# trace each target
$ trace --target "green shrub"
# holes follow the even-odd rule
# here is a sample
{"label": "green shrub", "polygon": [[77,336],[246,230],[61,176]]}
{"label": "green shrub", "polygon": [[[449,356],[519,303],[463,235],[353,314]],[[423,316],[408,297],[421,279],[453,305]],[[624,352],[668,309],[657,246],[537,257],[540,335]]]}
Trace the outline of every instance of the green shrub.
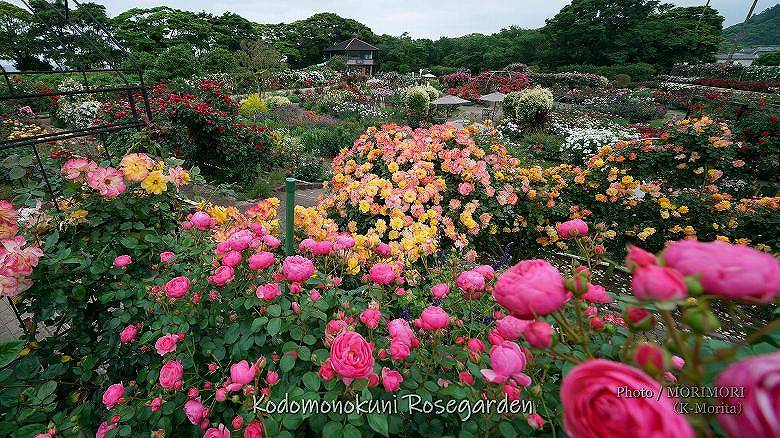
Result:
{"label": "green shrub", "polygon": [[264,113],[268,112],[269,108],[269,104],[265,100],[261,99],[257,92],[249,95],[246,99],[241,102],[240,111],[241,115],[248,117],[252,117],[260,113]]}
{"label": "green shrub", "polygon": [[276,95],[274,96],[270,96],[264,100],[269,110],[270,109],[274,109],[278,107],[287,105],[291,105],[292,103],[288,97]]}
{"label": "green shrub", "polygon": [[404,96],[404,104],[408,114],[421,117],[426,117],[430,109],[431,93],[427,86],[415,86],[407,89]]}
{"label": "green shrub", "polygon": [[553,95],[550,89],[537,87],[509,93],[502,102],[504,114],[518,123],[532,127],[539,127],[545,123],[552,108],[553,104]]}

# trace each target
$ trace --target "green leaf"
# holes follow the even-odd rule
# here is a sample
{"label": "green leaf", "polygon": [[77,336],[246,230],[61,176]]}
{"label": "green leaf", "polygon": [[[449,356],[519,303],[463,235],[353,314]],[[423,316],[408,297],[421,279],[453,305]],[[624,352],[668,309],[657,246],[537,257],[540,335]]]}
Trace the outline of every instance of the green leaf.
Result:
{"label": "green leaf", "polygon": [[15,359],[24,347],[24,341],[20,340],[12,340],[8,341],[0,341],[0,368],[5,366]]}
{"label": "green leaf", "polygon": [[342,424],[337,422],[331,421],[325,425],[322,432],[322,436],[327,437],[339,437],[343,434],[343,429]]}
{"label": "green leaf", "polygon": [[345,427],[343,432],[343,436],[346,438],[361,438],[362,436],[360,432],[356,427],[351,424],[347,423]]}
{"label": "green leaf", "polygon": [[266,329],[268,334],[272,336],[277,334],[280,332],[281,326],[281,320],[278,318],[274,318],[269,321],[269,322]]}
{"label": "green leaf", "polygon": [[368,415],[368,421],[369,425],[373,430],[382,435],[388,437],[388,419],[386,414],[378,414],[374,413]]}
{"label": "green leaf", "polygon": [[58,384],[54,381],[47,381],[39,387],[36,396],[37,400],[43,400],[54,392]]}
{"label": "green leaf", "polygon": [[499,429],[502,435],[506,438],[515,438],[516,436],[516,432],[513,426],[508,422],[501,422],[499,425]]}
{"label": "green leaf", "polygon": [[295,359],[292,355],[286,354],[281,358],[280,363],[280,370],[284,372],[288,372],[294,368],[295,364]]}
{"label": "green leaf", "polygon": [[320,386],[320,377],[314,372],[307,372],[302,379],[305,386],[313,391],[318,391]]}

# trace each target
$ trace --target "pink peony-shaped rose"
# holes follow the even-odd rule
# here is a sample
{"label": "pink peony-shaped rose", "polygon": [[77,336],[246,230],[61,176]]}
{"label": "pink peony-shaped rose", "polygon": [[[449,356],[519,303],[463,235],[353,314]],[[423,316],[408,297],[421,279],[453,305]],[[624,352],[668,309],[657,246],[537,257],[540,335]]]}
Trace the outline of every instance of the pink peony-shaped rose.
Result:
{"label": "pink peony-shaped rose", "polygon": [[240,264],[242,260],[242,254],[240,251],[232,250],[224,255],[222,259],[222,265],[227,266],[234,268]]}
{"label": "pink peony-shaped rose", "polygon": [[164,287],[167,296],[171,298],[177,299],[183,297],[187,293],[189,289],[191,284],[190,279],[184,276],[180,276],[172,279],[167,282]]}
{"label": "pink peony-shaped rose", "polygon": [[511,315],[508,315],[496,322],[496,327],[500,336],[504,339],[513,341],[519,339],[525,329],[532,321],[528,320],[519,319]]}
{"label": "pink peony-shaped rose", "polygon": [[374,251],[378,254],[383,257],[389,257],[391,254],[392,250],[390,246],[388,244],[384,243],[379,243],[374,249]]}
{"label": "pink peony-shaped rose", "polygon": [[448,283],[441,283],[436,285],[431,288],[431,293],[437,298],[442,298],[446,296],[449,292],[450,287]]}
{"label": "pink peony-shaped rose", "polygon": [[718,421],[729,436],[736,437],[740,436],[751,437],[780,437],[780,351],[768,354],[755,356],[747,358],[732,364],[719,374],[715,381],[715,386],[723,388],[744,388],[744,397],[733,398],[727,397],[719,398],[720,404],[734,406],[738,413],[733,415],[729,413],[718,415]]}
{"label": "pink peony-shaped rose", "polygon": [[400,386],[404,379],[399,372],[390,369],[386,367],[383,367],[381,375],[382,380],[382,384],[387,392],[395,392],[399,390]]}
{"label": "pink peony-shaped rose", "polygon": [[230,430],[223,424],[219,424],[216,428],[212,427],[206,430],[202,438],[230,438],[231,434]]}
{"label": "pink peony-shaped rose", "polygon": [[176,350],[178,340],[178,336],[173,334],[168,333],[160,338],[155,342],[155,348],[157,352],[161,357],[168,353],[172,352]]}
{"label": "pink peony-shaped rose", "polygon": [[313,250],[316,243],[313,239],[309,238],[306,238],[300,242],[298,247],[300,253],[310,252]]}
{"label": "pink peony-shaped rose", "polygon": [[102,399],[103,404],[105,405],[107,409],[110,409],[120,402],[121,399],[124,395],[125,387],[120,383],[115,383],[108,387],[104,393]]}
{"label": "pink peony-shaped rose", "polygon": [[199,400],[191,399],[184,403],[183,409],[187,417],[192,424],[199,425],[206,417],[205,413],[206,413],[205,407],[203,405]]}
{"label": "pink peony-shaped rose", "polygon": [[161,397],[157,397],[152,400],[149,403],[150,411],[155,412],[160,408],[163,403],[163,399]]}
{"label": "pink peony-shaped rose", "polygon": [[462,290],[468,292],[477,292],[485,289],[485,277],[481,273],[474,270],[467,271],[464,271],[459,274],[456,280],[457,286]]}
{"label": "pink peony-shaped rose", "polygon": [[562,223],[557,226],[557,234],[562,238],[570,238],[572,237],[586,235],[589,229],[587,223],[580,219],[576,219],[568,221]]}
{"label": "pink peony-shaped rose", "polygon": [[234,271],[232,267],[226,266],[219,266],[215,271],[213,275],[208,277],[208,280],[218,286],[223,286],[230,282],[234,277]]}
{"label": "pink peony-shaped rose", "polygon": [[588,287],[587,292],[582,295],[581,298],[591,303],[598,304],[606,304],[612,302],[612,298],[608,295],[604,287],[600,285],[595,285],[588,282]]}
{"label": "pink peony-shaped rose", "polygon": [[[628,433],[644,437],[662,437],[691,438],[695,436],[684,416],[677,414],[674,405],[676,401],[667,397],[660,384],[642,371],[621,363],[600,359],[591,359],[576,366],[564,377],[560,391],[565,432],[572,437],[599,437],[624,436]],[[627,394],[652,394],[649,396],[627,397],[617,391],[628,391]],[[661,390],[661,399],[657,397]]]}
{"label": "pink peony-shaped rose", "polygon": [[347,234],[339,234],[336,238],[333,247],[337,250],[343,250],[351,248],[355,245],[355,239],[351,235]]}
{"label": "pink peony-shaped rose", "polygon": [[329,255],[332,251],[334,246],[332,241],[319,241],[314,244],[312,250],[313,254],[318,255]]}
{"label": "pink peony-shaped rose", "polygon": [[492,266],[488,265],[481,265],[474,268],[473,271],[475,271],[481,274],[485,279],[485,280],[489,280],[493,279],[495,275],[495,271]]}
{"label": "pink peony-shaped rose", "polygon": [[198,211],[191,216],[190,221],[196,229],[202,230],[206,230],[216,223],[215,222],[214,219],[210,217],[206,212]]}
{"label": "pink peony-shaped rose", "polygon": [[633,270],[638,267],[643,267],[657,264],[657,259],[655,255],[641,248],[632,245],[628,245],[628,252],[625,261],[625,265]]}
{"label": "pink peony-shaped rose", "polygon": [[176,386],[180,386],[183,373],[183,368],[180,361],[176,360],[177,361],[168,361],[161,367],[159,377],[159,382],[162,387],[166,389],[175,389]]}
{"label": "pink peony-shaped rose", "polygon": [[239,230],[232,234],[228,240],[229,245],[232,250],[240,252],[248,248],[255,237],[254,233],[250,230],[245,229],[243,230]]}
{"label": "pink peony-shaped rose", "polygon": [[364,323],[364,324],[371,329],[375,329],[378,325],[380,321],[382,316],[380,311],[373,308],[369,308],[365,310],[360,314],[360,321]]}
{"label": "pink peony-shaped rose", "polygon": [[253,362],[251,365],[245,360],[243,360],[230,366],[230,371],[231,379],[232,383],[240,385],[244,385],[252,381],[257,373],[257,366]]}
{"label": "pink peony-shaped rose", "polygon": [[248,425],[244,430],[243,438],[263,438],[264,434],[264,429],[262,423],[258,422],[253,422]]}
{"label": "pink peony-shaped rose", "polygon": [[312,261],[299,255],[291,256],[285,258],[282,265],[282,270],[287,281],[302,283],[307,281],[314,273],[315,269]]}
{"label": "pink peony-shaped rose", "polygon": [[269,234],[267,234],[262,237],[262,242],[270,248],[273,249],[277,248],[281,245],[281,241],[277,238]]}
{"label": "pink peony-shaped rose", "polygon": [[251,255],[249,258],[249,268],[256,271],[265,269],[273,265],[275,261],[275,257],[272,253],[265,251]]}
{"label": "pink peony-shaped rose", "polygon": [[170,251],[166,251],[161,253],[160,254],[160,261],[164,263],[169,261],[175,258],[175,253],[174,253]]}
{"label": "pink peony-shaped rose", "polygon": [[368,378],[372,373],[372,369],[374,364],[373,347],[358,333],[351,331],[347,331],[342,333],[335,338],[331,345],[330,356],[329,360],[335,372],[340,375],[347,385],[354,379],[361,379]]}
{"label": "pink peony-shaped rose", "polygon": [[421,327],[425,330],[429,331],[442,329],[448,326],[450,321],[450,317],[441,307],[435,306],[429,306],[423,310],[420,317]]}
{"label": "pink peony-shaped rose", "polygon": [[655,301],[666,301],[679,300],[687,298],[687,288],[683,277],[680,272],[675,269],[653,265],[638,268],[633,274],[631,285],[633,294],[640,300]]}
{"label": "pink peony-shaped rose", "polygon": [[526,357],[524,353],[516,343],[509,341],[504,341],[491,347],[490,354],[491,369],[482,369],[481,372],[484,378],[491,383],[503,383],[513,381],[523,386],[528,386],[531,382],[531,378],[521,372],[525,369],[526,363]]}
{"label": "pink peony-shaped rose", "polygon": [[282,294],[279,284],[275,283],[269,283],[257,287],[256,292],[257,297],[266,301],[270,301],[274,299],[278,296]]}
{"label": "pink peony-shaped rose", "polygon": [[373,282],[380,285],[389,285],[395,280],[396,276],[394,269],[390,264],[379,263],[372,266],[369,272],[372,283]]}
{"label": "pink peony-shaped rose", "polygon": [[675,269],[687,277],[697,275],[705,293],[751,303],[764,304],[772,302],[780,293],[780,261],[770,254],[764,253],[749,247],[717,241],[711,242],[702,242],[691,240],[682,240],[670,244],[662,253],[665,265]]}
{"label": "pink peony-shaped rose", "polygon": [[116,257],[113,263],[114,266],[117,267],[122,268],[127,266],[132,263],[132,259],[131,256],[127,255],[121,255]]}
{"label": "pink peony-shaped rose", "polygon": [[525,338],[532,347],[539,349],[545,349],[550,347],[552,343],[552,327],[546,321],[534,321],[524,329],[523,334]]}
{"label": "pink peony-shaped rose", "polygon": [[125,344],[133,341],[137,335],[137,328],[133,325],[129,325],[124,328],[120,334],[120,343]]}
{"label": "pink peony-shaped rose", "polygon": [[517,317],[523,319],[533,319],[538,316],[546,315],[556,311],[566,302],[567,298],[563,277],[557,269],[544,260],[537,259],[521,261],[502,274],[496,283],[493,292],[496,301]]}

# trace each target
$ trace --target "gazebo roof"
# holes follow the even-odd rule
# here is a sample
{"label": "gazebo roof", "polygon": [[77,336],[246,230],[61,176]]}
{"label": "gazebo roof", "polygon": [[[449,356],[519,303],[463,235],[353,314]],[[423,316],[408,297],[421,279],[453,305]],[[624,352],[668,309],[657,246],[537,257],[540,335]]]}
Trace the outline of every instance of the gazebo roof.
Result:
{"label": "gazebo roof", "polygon": [[359,39],[354,35],[350,39],[336,44],[331,47],[324,50],[325,51],[379,51],[380,49]]}

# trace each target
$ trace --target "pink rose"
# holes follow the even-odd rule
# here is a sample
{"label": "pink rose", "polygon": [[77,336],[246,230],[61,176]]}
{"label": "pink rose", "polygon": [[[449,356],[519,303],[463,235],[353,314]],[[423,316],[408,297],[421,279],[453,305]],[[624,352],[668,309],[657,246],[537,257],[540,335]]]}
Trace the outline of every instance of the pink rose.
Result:
{"label": "pink rose", "polygon": [[397,360],[403,360],[407,358],[410,354],[411,350],[410,344],[399,340],[393,339],[390,344],[390,354],[392,359]]}
{"label": "pink rose", "polygon": [[530,427],[535,430],[540,430],[542,429],[544,425],[544,421],[542,417],[538,414],[537,413],[533,413],[529,415],[528,414],[527,422],[529,426]]}
{"label": "pink rose", "polygon": [[513,341],[519,339],[525,329],[532,321],[528,320],[519,319],[507,314],[503,319],[496,321],[496,327],[500,336],[504,339]]}
{"label": "pink rose", "polygon": [[121,399],[124,395],[125,387],[120,383],[115,383],[108,387],[104,393],[102,399],[103,404],[105,405],[107,409],[110,409],[120,402]]}
{"label": "pink rose", "polygon": [[399,372],[390,369],[386,367],[383,367],[381,376],[382,378],[382,384],[387,392],[395,392],[399,390],[400,386],[404,379]]}
{"label": "pink rose", "polygon": [[111,430],[117,428],[118,425],[115,423],[110,424],[110,425],[106,422],[105,421],[100,424],[98,429],[95,434],[96,438],[104,438],[106,433]]}
{"label": "pink rose", "polygon": [[632,270],[638,267],[643,267],[657,264],[657,259],[655,255],[641,248],[632,245],[628,245],[628,252],[625,261],[626,266],[632,269]]}
{"label": "pink rose", "polygon": [[379,243],[374,249],[374,251],[378,254],[383,257],[389,257],[391,254],[391,248],[388,244],[384,243]]}
{"label": "pink rose", "polygon": [[254,254],[249,257],[249,268],[256,271],[265,269],[273,265],[275,261],[275,258],[273,254],[269,252],[264,251],[259,253]]}
{"label": "pink rose", "polygon": [[183,375],[183,368],[180,361],[176,360],[177,361],[169,361],[164,364],[160,370],[159,378],[159,382],[162,387],[166,389],[173,389],[181,384],[181,379]]}
{"label": "pink rose", "polygon": [[743,245],[736,245],[718,241],[710,242],[702,242],[691,240],[682,240],[670,244],[663,253],[663,259],[665,264],[686,276],[698,275],[702,287],[706,293],[726,298],[759,304],[771,303],[780,293],[780,262],[773,256]]}
{"label": "pink rose", "polygon": [[160,254],[160,261],[164,263],[169,261],[175,258],[175,253],[169,251],[165,251]]}
{"label": "pink rose", "polygon": [[586,235],[589,229],[587,224],[582,220],[578,219],[567,221],[562,223],[557,226],[557,234],[562,238],[570,238],[572,237]]}
{"label": "pink rose", "polygon": [[241,263],[242,259],[242,253],[238,251],[232,250],[223,256],[222,261],[222,265],[227,266],[234,268]]}
{"label": "pink rose", "polygon": [[480,354],[486,352],[486,347],[483,341],[477,338],[471,338],[467,341],[466,345],[470,352]]}
{"label": "pink rose", "polygon": [[470,270],[468,271],[464,271],[459,274],[456,281],[457,286],[462,290],[468,292],[478,292],[484,290],[485,286],[485,277],[480,273],[474,270]]}
{"label": "pink rose", "polygon": [[202,230],[206,230],[216,223],[206,212],[198,211],[191,216],[190,221],[197,229]]}
{"label": "pink rose", "polygon": [[167,282],[164,287],[167,296],[171,298],[177,299],[183,297],[187,293],[189,289],[191,284],[190,279],[184,276],[180,276],[172,279]]}
{"label": "pink rose", "polygon": [[612,302],[612,298],[608,295],[604,287],[600,285],[594,285],[588,282],[588,287],[587,292],[582,295],[581,298],[589,302],[596,304],[606,304]]}
{"label": "pink rose", "polygon": [[124,328],[120,334],[120,343],[125,344],[133,341],[137,335],[137,328],[133,325],[129,325]]}
{"label": "pink rose", "polygon": [[236,415],[238,416],[235,416],[231,423],[234,429],[238,430],[242,428],[244,423],[244,419],[240,415]]}
{"label": "pink rose", "polygon": [[633,360],[637,366],[646,372],[652,375],[657,375],[666,370],[666,354],[660,347],[654,344],[646,342],[642,342],[635,348]]}
{"label": "pink rose", "polygon": [[528,325],[527,325],[523,332],[525,338],[532,347],[539,349],[545,349],[550,347],[552,343],[552,327],[546,321],[535,321]]}
{"label": "pink rose", "polygon": [[178,340],[178,336],[173,334],[168,333],[158,339],[155,343],[155,348],[157,352],[161,357],[168,353],[172,352],[176,350]]}
{"label": "pink rose", "polygon": [[163,400],[161,397],[157,397],[150,401],[149,406],[152,412],[156,412],[161,406],[163,402]]}
{"label": "pink rose", "polygon": [[768,354],[760,355],[747,358],[732,364],[719,374],[715,381],[715,386],[723,388],[733,387],[743,388],[744,396],[739,398],[723,397],[719,398],[720,404],[736,407],[738,414],[718,414],[718,421],[729,436],[760,437],[780,437],[780,351]]}
{"label": "pink rose", "polygon": [[653,265],[638,268],[633,274],[631,285],[633,294],[640,300],[657,301],[664,301],[681,300],[687,298],[687,288],[683,277],[680,272],[675,269]]}
{"label": "pink rose", "polygon": [[274,249],[279,247],[281,243],[281,241],[277,238],[271,235],[264,235],[262,239],[263,243],[267,245],[269,248]]}
{"label": "pink rose", "polygon": [[350,331],[342,333],[335,338],[331,345],[330,356],[329,360],[335,372],[340,375],[347,385],[354,379],[360,379],[367,378],[372,374],[372,370],[374,363],[373,348],[360,334]]}
{"label": "pink rose", "polygon": [[131,256],[127,255],[120,255],[115,258],[113,264],[116,267],[122,268],[132,263],[132,259]]}
{"label": "pink rose", "polygon": [[244,431],[243,438],[263,438],[264,430],[262,423],[258,422],[253,422],[246,427]]}
{"label": "pink rose", "polygon": [[422,311],[420,318],[422,329],[429,331],[442,329],[448,326],[451,318],[448,315],[441,307],[435,306],[429,306]]}
{"label": "pink rose", "polygon": [[267,382],[269,386],[272,386],[279,381],[279,376],[277,372],[273,371],[268,371],[266,378],[266,382]]}
{"label": "pink rose", "polygon": [[544,260],[536,259],[521,261],[512,267],[501,275],[494,287],[493,294],[497,302],[519,318],[524,319],[532,319],[555,312],[566,302],[567,298],[563,277],[557,269]]}
{"label": "pink rose", "polygon": [[436,285],[431,288],[431,293],[437,298],[442,298],[446,296],[449,292],[449,288],[450,290],[449,284],[445,283],[441,283]]}
{"label": "pink rose", "polygon": [[250,365],[245,359],[235,364],[231,365],[230,370],[231,379],[232,383],[240,385],[245,385],[253,380],[257,372],[257,367],[254,363]]}
{"label": "pink rose", "polygon": [[229,245],[232,250],[240,252],[248,248],[255,237],[255,234],[250,230],[245,229],[243,230],[239,230],[232,234],[228,240]]}
{"label": "pink rose", "polygon": [[309,238],[306,238],[300,242],[298,248],[299,248],[299,252],[303,253],[312,251],[316,243],[313,239]]}
{"label": "pink rose", "polygon": [[364,323],[368,328],[375,329],[378,325],[381,319],[381,313],[378,309],[368,308],[361,313],[360,317],[360,321]]}
{"label": "pink rose", "polygon": [[685,360],[678,356],[674,355],[673,355],[671,359],[673,367],[676,371],[681,371],[685,364]]}
{"label": "pink rose", "polygon": [[[572,437],[597,437],[620,436],[632,430],[644,436],[691,438],[695,436],[685,417],[676,413],[674,405],[676,401],[666,397],[660,384],[642,371],[624,364],[602,359],[591,359],[577,365],[564,377],[561,388],[561,399],[565,432]],[[644,391],[654,395],[651,397],[623,397],[618,392],[619,388],[624,388],[632,393]]]}
{"label": "pink rose", "polygon": [[461,371],[458,373],[459,381],[459,382],[465,385],[471,386],[474,382],[474,379],[472,375],[469,371],[463,370],[465,371]]}
{"label": "pink rose", "polygon": [[331,379],[333,377],[334,373],[333,369],[329,361],[325,361],[320,367],[318,374],[323,381],[327,381]]}
{"label": "pink rose", "polygon": [[379,263],[372,266],[369,272],[372,282],[382,285],[387,285],[391,284],[394,280],[396,276],[392,266],[388,264]]}
{"label": "pink rose", "polygon": [[282,269],[285,276],[288,281],[302,283],[307,281],[313,274],[315,270],[312,261],[299,255],[284,258]]}
{"label": "pink rose", "polygon": [[217,428],[212,427],[212,428],[207,429],[202,438],[230,438],[231,434],[224,424],[219,424]]}
{"label": "pink rose", "polygon": [[504,341],[499,344],[492,346],[490,352],[491,369],[482,369],[481,373],[486,380],[492,383],[503,383],[513,381],[523,386],[528,386],[531,382],[531,378],[521,372],[525,369],[526,363],[526,356],[516,343],[509,341]]}
{"label": "pink rose", "polygon": [[473,271],[475,271],[481,274],[485,279],[485,280],[489,280],[493,279],[495,275],[495,271],[492,266],[488,265],[481,265],[474,268]]}
{"label": "pink rose", "polygon": [[347,234],[341,234],[336,237],[335,242],[333,247],[337,250],[343,250],[351,248],[355,245],[355,239],[351,236]]}
{"label": "pink rose", "polygon": [[264,285],[259,286],[256,290],[256,296],[260,299],[262,299],[266,301],[270,301],[282,294],[279,284],[275,283],[269,283]]}
{"label": "pink rose", "polygon": [[204,405],[198,400],[192,399],[187,401],[184,405],[183,409],[187,417],[191,423],[196,425],[200,425],[206,417],[206,411]]}
{"label": "pink rose", "polygon": [[219,266],[215,271],[213,275],[208,277],[208,280],[218,286],[223,286],[231,281],[234,277],[234,271],[232,267],[226,266]]}

